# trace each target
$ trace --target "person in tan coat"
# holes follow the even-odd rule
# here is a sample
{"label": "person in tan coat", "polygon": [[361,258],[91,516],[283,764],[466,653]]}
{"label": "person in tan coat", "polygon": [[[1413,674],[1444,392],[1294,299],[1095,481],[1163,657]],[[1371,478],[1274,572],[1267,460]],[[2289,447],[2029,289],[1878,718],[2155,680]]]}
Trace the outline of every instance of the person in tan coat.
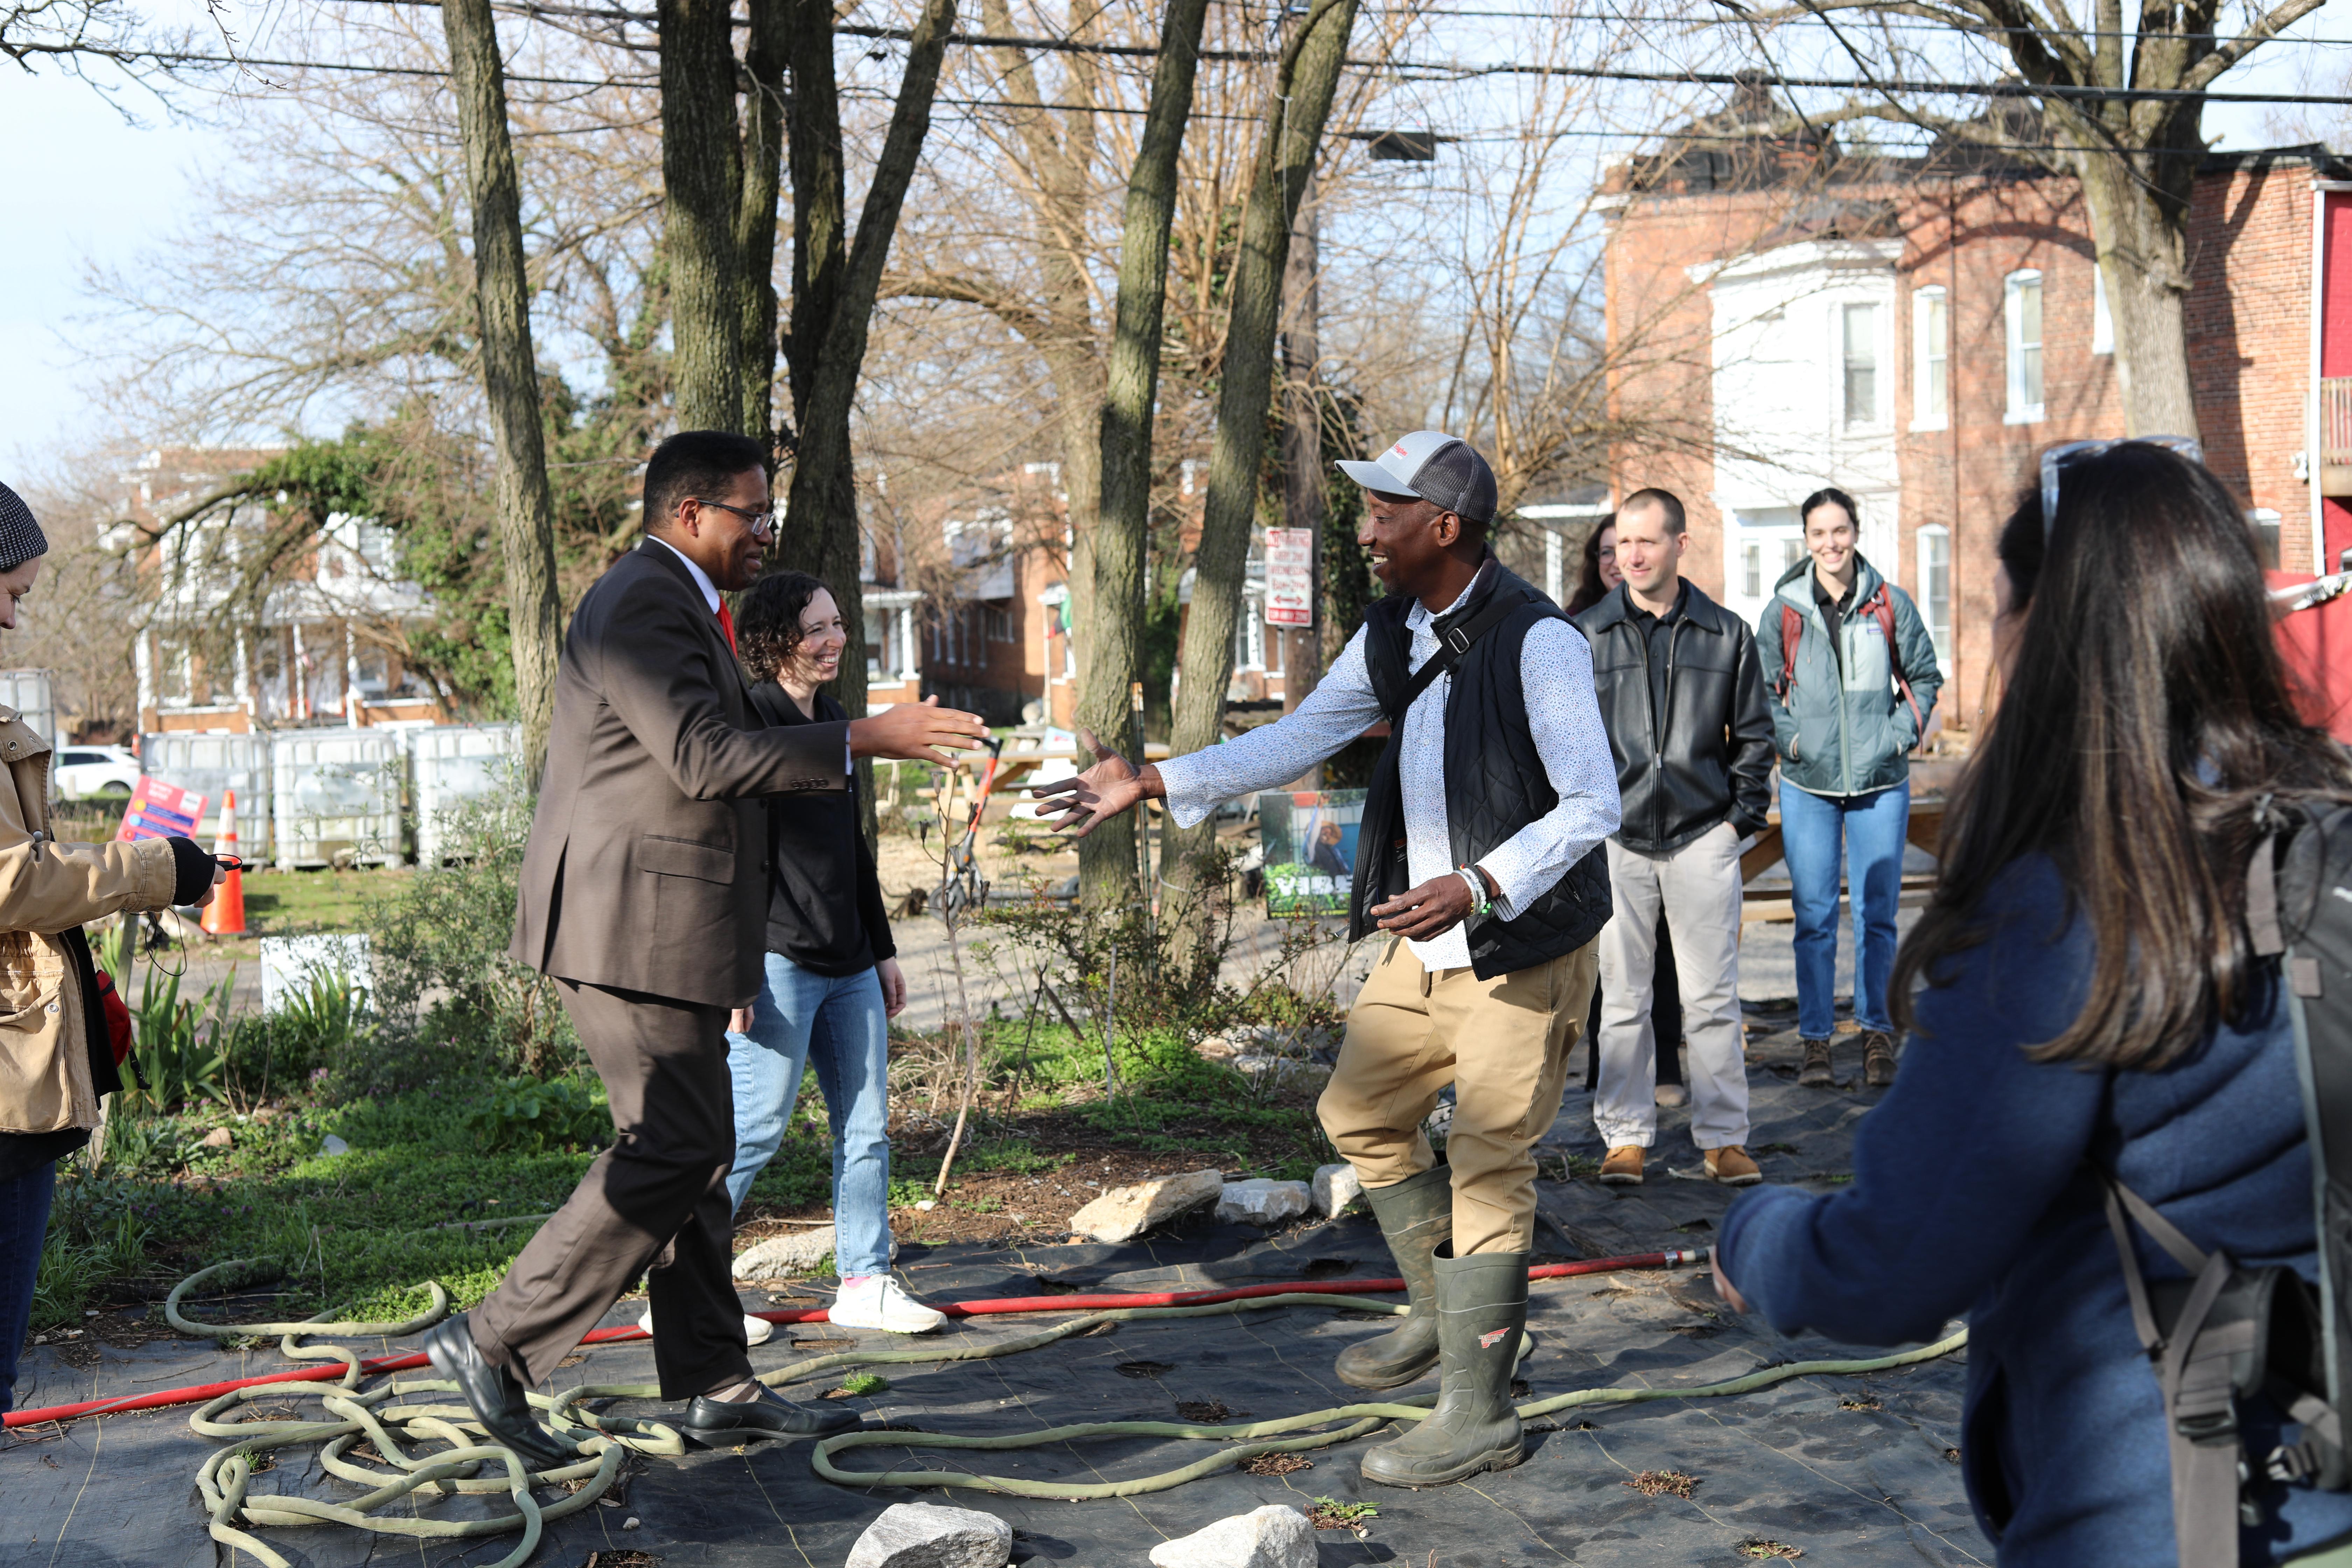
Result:
{"label": "person in tan coat", "polygon": [[[48,804],[52,742],[11,709],[0,708],[0,1413],[11,1409],[18,1354],[25,1339],[58,1161],[86,1144],[100,1118],[100,1100],[121,1087],[101,1001],[101,979],[80,926],[121,910],[144,911],[208,900],[219,870],[211,858],[185,837],[104,844],[59,844],[49,835]],[[0,630],[16,628],[18,605],[39,576],[47,544],[30,510],[13,490],[0,484]]]}

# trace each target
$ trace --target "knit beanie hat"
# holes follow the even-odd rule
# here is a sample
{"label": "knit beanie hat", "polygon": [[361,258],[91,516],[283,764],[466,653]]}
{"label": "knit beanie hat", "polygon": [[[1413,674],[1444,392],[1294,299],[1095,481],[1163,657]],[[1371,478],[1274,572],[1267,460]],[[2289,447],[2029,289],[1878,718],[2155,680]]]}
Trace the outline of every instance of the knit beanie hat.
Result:
{"label": "knit beanie hat", "polygon": [[29,507],[11,488],[0,482],[0,572],[10,571],[32,559],[47,553],[49,546]]}

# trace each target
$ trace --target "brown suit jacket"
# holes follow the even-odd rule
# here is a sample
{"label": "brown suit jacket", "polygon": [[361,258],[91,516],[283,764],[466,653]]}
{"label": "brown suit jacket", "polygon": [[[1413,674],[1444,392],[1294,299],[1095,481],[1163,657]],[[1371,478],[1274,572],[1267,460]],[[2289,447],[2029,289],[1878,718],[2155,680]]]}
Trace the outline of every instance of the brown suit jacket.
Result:
{"label": "brown suit jacket", "polygon": [[771,855],[762,797],[784,791],[846,788],[847,725],[842,721],[763,730],[723,634],[686,567],[666,546],[647,539],[590,588],[572,616],[561,658],[547,760],[523,866],[511,957],[546,973],[578,982],[730,1008],[749,1004],[761,985]]}

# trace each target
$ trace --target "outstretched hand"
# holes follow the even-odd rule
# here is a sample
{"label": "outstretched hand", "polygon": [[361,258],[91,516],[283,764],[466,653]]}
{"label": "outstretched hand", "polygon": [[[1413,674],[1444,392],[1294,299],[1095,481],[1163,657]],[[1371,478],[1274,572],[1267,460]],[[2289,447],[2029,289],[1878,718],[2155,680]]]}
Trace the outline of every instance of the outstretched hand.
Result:
{"label": "outstretched hand", "polygon": [[940,707],[936,696],[916,703],[898,703],[849,722],[850,749],[854,756],[929,762],[950,766],[954,761],[948,752],[975,750],[988,739],[987,727],[977,715]]}
{"label": "outstretched hand", "polygon": [[1038,797],[1039,819],[1050,821],[1058,833],[1072,830],[1072,838],[1082,838],[1102,821],[1149,799],[1165,796],[1157,768],[1147,764],[1139,770],[1103,743],[1091,732],[1082,728],[1076,732],[1079,741],[1097,760],[1094,766],[1074,776],[1030,786],[1030,793]]}

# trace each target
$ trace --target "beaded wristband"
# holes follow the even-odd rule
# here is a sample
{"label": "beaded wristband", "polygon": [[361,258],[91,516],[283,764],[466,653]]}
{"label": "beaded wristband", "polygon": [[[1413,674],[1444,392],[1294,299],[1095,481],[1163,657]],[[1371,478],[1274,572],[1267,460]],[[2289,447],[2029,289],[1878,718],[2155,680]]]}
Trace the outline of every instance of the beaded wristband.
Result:
{"label": "beaded wristband", "polygon": [[1474,906],[1469,918],[1476,919],[1485,918],[1489,912],[1492,906],[1483,878],[1474,867],[1465,866],[1455,868],[1455,874],[1463,878],[1473,894]]}

